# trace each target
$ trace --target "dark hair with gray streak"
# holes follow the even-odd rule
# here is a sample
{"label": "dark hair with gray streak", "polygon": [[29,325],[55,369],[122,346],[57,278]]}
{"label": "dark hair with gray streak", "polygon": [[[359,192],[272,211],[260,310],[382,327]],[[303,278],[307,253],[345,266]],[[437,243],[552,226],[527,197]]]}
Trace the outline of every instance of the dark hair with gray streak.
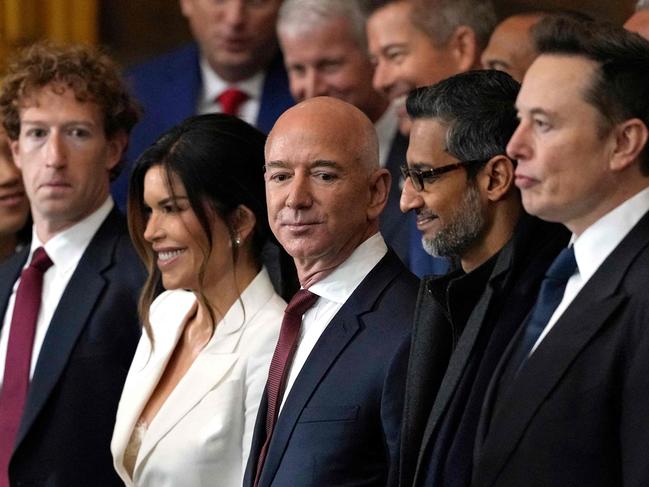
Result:
{"label": "dark hair with gray streak", "polygon": [[[518,124],[515,102],[521,85],[505,72],[490,70],[475,70],[450,77],[434,85],[413,90],[408,97],[406,103],[408,114],[414,119],[433,119],[448,127],[446,135],[446,148],[449,153],[461,160],[488,160],[499,154],[506,154],[506,146]],[[482,165],[467,166],[468,177],[472,180],[482,167]]]}

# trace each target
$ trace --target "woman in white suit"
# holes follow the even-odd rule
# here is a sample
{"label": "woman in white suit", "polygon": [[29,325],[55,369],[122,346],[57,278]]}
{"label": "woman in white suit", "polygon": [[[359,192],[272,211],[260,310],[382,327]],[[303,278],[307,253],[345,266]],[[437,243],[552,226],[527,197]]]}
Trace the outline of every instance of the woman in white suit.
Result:
{"label": "woman in white suit", "polygon": [[[145,329],[127,377],[118,410],[111,447],[115,468],[127,486],[216,486],[233,487],[241,485],[251,441],[251,435],[286,303],[275,291],[260,257],[262,248],[271,236],[266,217],[263,175],[263,149],[265,136],[238,118],[222,115],[194,116],[166,133],[139,158],[132,173],[129,191],[129,227],[137,250],[149,268],[149,278],[141,294],[140,311]],[[167,290],[154,299],[162,285]]]}

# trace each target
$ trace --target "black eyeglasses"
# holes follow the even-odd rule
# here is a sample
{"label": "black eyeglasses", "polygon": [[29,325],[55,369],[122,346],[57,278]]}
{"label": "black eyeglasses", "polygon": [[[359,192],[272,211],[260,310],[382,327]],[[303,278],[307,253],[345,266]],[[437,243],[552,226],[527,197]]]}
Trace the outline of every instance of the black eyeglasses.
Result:
{"label": "black eyeglasses", "polygon": [[483,163],[487,160],[482,159],[474,160],[462,161],[432,169],[421,170],[419,169],[410,168],[406,165],[403,165],[399,168],[404,179],[409,178],[415,190],[419,192],[424,190],[426,184],[430,185],[439,179],[442,174],[473,164]]}

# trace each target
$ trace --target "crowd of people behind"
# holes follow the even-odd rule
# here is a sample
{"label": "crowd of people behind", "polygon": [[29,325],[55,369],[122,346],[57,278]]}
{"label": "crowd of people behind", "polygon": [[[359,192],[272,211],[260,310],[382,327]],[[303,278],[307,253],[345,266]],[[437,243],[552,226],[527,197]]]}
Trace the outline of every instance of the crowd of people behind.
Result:
{"label": "crowd of people behind", "polygon": [[179,0],[195,43],[121,73],[109,55],[87,46],[38,43],[18,52],[2,76],[0,95],[0,487],[177,486],[272,487],[330,486],[451,487],[649,486],[649,424],[644,417],[649,405],[649,218],[649,40],[649,1],[641,0],[623,28],[572,10],[535,10],[498,20],[490,0]]}

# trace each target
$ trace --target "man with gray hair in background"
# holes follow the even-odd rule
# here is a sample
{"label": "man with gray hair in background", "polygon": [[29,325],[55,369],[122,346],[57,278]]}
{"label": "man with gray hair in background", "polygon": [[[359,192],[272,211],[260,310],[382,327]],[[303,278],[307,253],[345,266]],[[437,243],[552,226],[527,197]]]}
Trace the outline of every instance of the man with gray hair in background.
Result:
{"label": "man with gray hair in background", "polygon": [[277,28],[279,41],[283,52],[292,95],[298,102],[317,96],[331,96],[347,102],[359,108],[373,123],[378,136],[380,165],[389,169],[392,179],[388,202],[380,218],[381,234],[406,264],[409,260],[408,222],[414,226],[414,220],[411,215],[404,215],[399,211],[400,183],[399,165],[404,161],[408,140],[398,132],[396,113],[390,106],[387,98],[372,87],[372,78],[374,69],[369,57],[365,32],[367,13],[360,1],[338,0],[285,0],[279,10]]}

